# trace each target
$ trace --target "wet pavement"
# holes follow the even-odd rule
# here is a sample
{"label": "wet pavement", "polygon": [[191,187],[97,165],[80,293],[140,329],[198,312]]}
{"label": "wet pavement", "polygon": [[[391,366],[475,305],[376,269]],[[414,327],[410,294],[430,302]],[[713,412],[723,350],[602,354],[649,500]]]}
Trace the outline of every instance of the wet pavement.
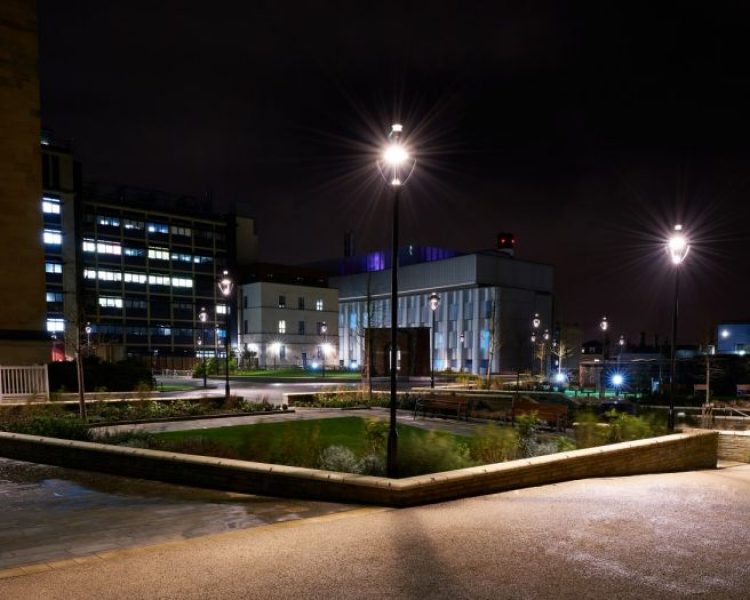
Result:
{"label": "wet pavement", "polygon": [[353,509],[350,505],[320,502],[289,500],[199,489],[22,462],[0,458],[0,570],[21,565],[76,558],[100,552],[185,539],[287,521],[310,518]]}

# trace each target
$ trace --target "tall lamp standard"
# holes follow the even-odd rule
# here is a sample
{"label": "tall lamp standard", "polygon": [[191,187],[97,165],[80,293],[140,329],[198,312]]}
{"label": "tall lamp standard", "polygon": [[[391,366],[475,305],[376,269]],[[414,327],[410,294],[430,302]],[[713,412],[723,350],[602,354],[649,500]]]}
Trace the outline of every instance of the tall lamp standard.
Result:
{"label": "tall lamp standard", "polygon": [[391,258],[391,319],[390,386],[390,420],[387,450],[387,475],[392,478],[397,476],[397,454],[398,436],[396,424],[397,392],[397,340],[398,318],[398,207],[400,191],[410,176],[414,169],[416,162],[401,141],[403,130],[402,124],[393,124],[388,139],[389,143],[382,153],[382,158],[377,164],[381,174],[393,193],[392,253]]}
{"label": "tall lamp standard", "polygon": [[539,313],[535,313],[532,319],[532,334],[531,338],[532,344],[532,352],[531,373],[532,379],[534,374],[534,365],[536,357],[536,336],[537,332],[541,325],[541,321]]}
{"label": "tall lamp standard", "polygon": [[606,383],[605,379],[606,363],[606,341],[609,324],[606,316],[603,316],[599,326],[602,332],[602,365],[600,375],[600,399],[604,398],[606,394]]}
{"label": "tall lamp standard", "polygon": [[432,313],[432,325],[431,364],[431,389],[435,387],[434,369],[435,355],[435,337],[436,317],[436,313],[440,304],[440,296],[433,292],[429,299],[430,306]]}
{"label": "tall lamp standard", "polygon": [[674,411],[674,395],[676,372],[676,344],[678,316],[679,278],[680,267],[689,252],[690,246],[686,237],[682,232],[682,225],[675,225],[674,230],[667,243],[667,250],[671,257],[671,261],[675,268],[675,275],[674,296],[672,322],[672,336],[670,362],[670,386],[668,420],[668,430],[673,431],[675,426]]}
{"label": "tall lamp standard", "polygon": [[85,327],[85,331],[87,338],[87,342],[86,355],[90,357],[91,342],[91,338],[92,328],[90,322],[87,322],[86,326]]}
{"label": "tall lamp standard", "polygon": [[[202,307],[198,315],[198,317],[200,324],[200,331],[199,346],[203,345],[205,334],[205,325],[208,318],[208,314],[205,307]],[[202,361],[203,383],[203,387],[206,388],[207,384],[206,353],[206,350],[202,348]]]}
{"label": "tall lamp standard", "polygon": [[542,352],[542,376],[543,380],[548,376],[547,359],[547,352],[546,354],[547,346],[547,342],[549,341],[550,337],[549,331],[546,328],[543,333]]}
{"label": "tall lamp standard", "polygon": [[327,326],[326,322],[322,322],[320,329],[320,332],[323,337],[323,344],[321,345],[322,373],[322,378],[326,377],[325,376],[326,358],[326,350],[327,352],[326,342]]}
{"label": "tall lamp standard", "polygon": [[230,298],[234,287],[233,282],[229,276],[228,271],[224,269],[223,274],[217,285],[225,300],[225,389],[225,396],[228,403],[230,396],[229,371],[230,335]]}
{"label": "tall lamp standard", "polygon": [[459,337],[460,349],[460,364],[459,366],[460,372],[463,372],[463,364],[464,360],[463,356],[464,350],[465,334],[462,332]]}

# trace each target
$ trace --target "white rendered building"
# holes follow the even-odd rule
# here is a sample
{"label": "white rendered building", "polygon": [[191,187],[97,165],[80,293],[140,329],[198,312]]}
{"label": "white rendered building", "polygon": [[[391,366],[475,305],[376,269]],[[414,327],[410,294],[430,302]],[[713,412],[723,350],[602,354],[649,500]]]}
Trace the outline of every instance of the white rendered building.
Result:
{"label": "white rendered building", "polygon": [[256,353],[260,368],[300,367],[305,368],[330,368],[339,367],[338,350],[338,290],[329,288],[278,282],[260,281],[240,286],[238,325],[239,352],[246,350]]}

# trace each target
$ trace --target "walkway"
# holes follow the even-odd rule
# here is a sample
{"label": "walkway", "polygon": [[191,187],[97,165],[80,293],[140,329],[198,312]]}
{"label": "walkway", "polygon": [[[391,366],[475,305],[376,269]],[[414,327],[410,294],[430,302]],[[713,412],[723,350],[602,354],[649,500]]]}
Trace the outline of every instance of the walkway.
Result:
{"label": "walkway", "polygon": [[189,600],[273,598],[403,598],[412,599],[525,598],[584,599],[589,598],[648,599],[698,597],[745,600],[750,582],[750,464],[710,471],[577,481],[403,510],[347,513],[289,524],[274,525],[124,553],[102,554],[81,564],[42,566],[38,571],[0,580],[0,599],[55,599],[97,600],[155,598]]}

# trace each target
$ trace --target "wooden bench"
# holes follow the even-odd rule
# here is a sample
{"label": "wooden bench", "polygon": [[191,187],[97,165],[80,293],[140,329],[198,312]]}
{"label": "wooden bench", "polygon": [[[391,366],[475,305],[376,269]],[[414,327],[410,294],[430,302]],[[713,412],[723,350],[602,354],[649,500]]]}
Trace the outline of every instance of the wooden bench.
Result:
{"label": "wooden bench", "polygon": [[420,410],[424,418],[428,413],[432,416],[452,416],[458,419],[462,419],[466,420],[468,417],[467,412],[468,402],[465,398],[449,397],[428,397],[417,401],[415,407],[414,416],[415,420]]}

